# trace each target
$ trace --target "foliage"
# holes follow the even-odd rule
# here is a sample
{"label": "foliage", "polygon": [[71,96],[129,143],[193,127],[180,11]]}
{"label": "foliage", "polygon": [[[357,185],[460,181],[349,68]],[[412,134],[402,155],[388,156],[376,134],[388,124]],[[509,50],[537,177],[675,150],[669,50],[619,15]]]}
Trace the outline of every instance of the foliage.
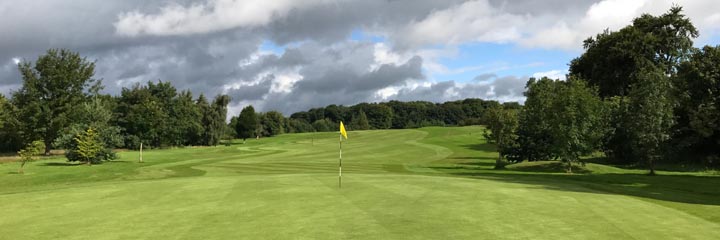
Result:
{"label": "foliage", "polygon": [[312,125],[305,120],[303,119],[296,119],[291,118],[287,119],[287,128],[289,133],[297,133],[310,132],[314,132],[315,130]]}
{"label": "foliage", "polygon": [[116,124],[122,128],[125,140],[123,145],[127,148],[137,149],[141,142],[148,147],[199,145],[217,145],[224,136],[227,128],[226,124],[227,106],[230,100],[227,95],[218,95],[211,105],[202,93],[195,101],[190,90],[184,90],[179,93],[171,83],[161,81],[157,83],[149,82],[145,85],[136,84],[130,88],[123,88],[120,96],[116,100],[115,112],[117,119]]}
{"label": "foliage", "polygon": [[679,155],[686,156],[690,155],[702,160],[707,166],[720,166],[720,67],[720,46],[712,47],[706,46],[700,50],[695,50],[689,61],[683,62],[679,67],[678,74],[673,80],[673,84],[676,88],[675,92],[679,100],[679,104],[675,111],[678,121],[673,145],[678,147]]}
{"label": "foliage", "polygon": [[19,151],[18,152],[19,158],[20,156],[21,164],[20,168],[18,171],[20,174],[24,173],[24,166],[29,162],[36,159],[37,156],[41,154],[44,150],[45,148],[45,144],[41,141],[37,140],[32,142]]}
{"label": "foliage", "polygon": [[486,113],[487,124],[487,128],[484,134],[486,139],[490,142],[496,144],[498,153],[498,157],[495,164],[495,169],[502,169],[507,164],[505,158],[508,155],[513,153],[513,150],[517,148],[517,137],[516,133],[518,126],[518,115],[517,110],[507,109],[498,106],[489,109]]}
{"label": "foliage", "polygon": [[322,120],[318,120],[312,123],[313,128],[318,132],[323,132],[338,131],[334,128],[336,128],[336,124],[335,124],[331,121],[328,119],[320,119]]}
{"label": "foliage", "polygon": [[525,105],[519,114],[518,145],[517,154],[509,159],[516,162],[524,160],[534,161],[545,160],[552,160],[558,156],[551,150],[552,141],[552,120],[554,113],[550,110],[557,92],[558,83],[550,78],[543,78],[539,80],[532,78],[527,82],[525,95],[526,97]]}
{"label": "foliage", "polygon": [[248,138],[255,137],[255,131],[258,126],[258,122],[257,115],[254,109],[251,105],[242,109],[240,114],[238,118],[238,122],[236,126],[236,130],[238,137],[243,139],[244,141]]}
{"label": "foliage", "polygon": [[7,151],[15,151],[19,150],[22,146],[22,141],[20,129],[20,123],[16,117],[18,111],[13,104],[4,97],[4,95],[0,94],[0,152]]}
{"label": "foliage", "polygon": [[91,127],[74,138],[75,142],[76,142],[74,151],[77,155],[77,159],[82,162],[85,162],[89,165],[93,163],[99,163],[106,158],[104,151],[105,149],[98,133]]}
{"label": "foliage", "polygon": [[674,105],[674,101],[671,97],[669,92],[671,85],[668,77],[663,73],[661,69],[655,69],[655,71],[642,72],[638,82],[632,86],[629,96],[629,109],[630,113],[628,119],[631,142],[635,155],[648,164],[651,176],[655,174],[654,164],[662,155],[661,149],[666,142],[670,139],[670,130],[674,123],[673,111]]}
{"label": "foliage", "polygon": [[358,115],[359,116],[353,117],[353,121],[351,122],[350,127],[353,130],[366,130],[370,129],[370,127],[366,114],[361,110]]}
{"label": "foliage", "polygon": [[123,140],[120,128],[111,124],[113,117],[112,113],[104,101],[96,97],[89,102],[85,103],[78,109],[79,119],[68,128],[64,130],[60,137],[56,140],[54,144],[59,147],[65,149],[65,155],[69,162],[76,161],[85,162],[88,160],[81,155],[80,156],[78,143],[76,139],[86,133],[88,129],[92,129],[97,135],[98,140],[102,146],[101,153],[97,153],[97,159],[92,160],[92,163],[97,163],[101,161],[114,160],[116,156],[112,149],[123,145]]}
{"label": "foliage", "polygon": [[588,88],[586,82],[573,78],[566,81],[555,81],[556,86],[554,96],[550,104],[550,110],[552,114],[548,115],[551,142],[550,149],[554,155],[558,156],[560,160],[566,163],[568,173],[572,171],[572,164],[576,162],[581,162],[581,156],[585,156],[590,154],[599,148],[601,139],[605,132],[604,121],[605,119],[603,105],[597,94],[595,89]]}
{"label": "foliage", "polygon": [[280,112],[274,111],[263,113],[260,114],[260,123],[262,130],[261,136],[273,136],[285,133],[285,128],[284,124],[285,118]]}
{"label": "foliage", "polygon": [[213,103],[210,107],[205,109],[206,122],[204,122],[205,135],[205,139],[203,139],[203,145],[213,146],[219,144],[221,139],[225,135],[227,112],[227,106],[230,101],[230,97],[226,95],[217,95],[213,101]]}
{"label": "foliage", "polygon": [[682,14],[682,7],[674,6],[666,13],[660,16],[654,16],[646,14],[633,20],[633,24],[615,32],[606,31],[593,38],[585,39],[584,46],[587,51],[570,63],[570,74],[586,80],[593,86],[598,86],[600,97],[625,96],[629,93],[630,86],[638,82],[638,76],[644,66],[648,66],[648,62],[663,69],[666,74],[672,74],[680,62],[688,57],[693,45],[692,39],[698,36],[698,32],[689,19]]}
{"label": "foliage", "polygon": [[90,84],[97,82],[93,78],[95,65],[77,53],[64,49],[50,49],[43,55],[39,57],[35,63],[27,62],[20,63],[18,67],[23,79],[23,85],[21,89],[13,94],[13,103],[19,110],[18,114],[21,121],[21,126],[25,140],[36,139],[43,139],[45,145],[45,154],[49,154],[53,141],[59,136],[60,132],[72,123],[77,115],[73,112],[75,107],[79,105],[87,99]]}

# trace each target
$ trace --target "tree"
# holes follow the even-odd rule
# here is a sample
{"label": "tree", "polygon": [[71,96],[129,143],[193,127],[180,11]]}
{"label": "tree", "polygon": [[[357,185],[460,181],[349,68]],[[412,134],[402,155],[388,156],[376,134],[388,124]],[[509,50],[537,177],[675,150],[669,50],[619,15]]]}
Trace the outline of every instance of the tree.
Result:
{"label": "tree", "polygon": [[591,86],[598,86],[600,97],[625,96],[629,93],[630,86],[636,83],[638,74],[644,66],[653,65],[660,67],[665,74],[673,74],[680,62],[689,56],[693,43],[692,39],[697,37],[699,33],[690,21],[682,13],[682,7],[675,6],[661,16],[654,16],[646,14],[633,20],[633,24],[615,32],[606,31],[584,41],[585,53],[570,62],[570,75],[576,76],[589,82]]}
{"label": "tree", "polygon": [[225,135],[227,112],[227,106],[230,101],[230,97],[226,95],[219,95],[214,98],[212,106],[207,108],[205,113],[206,121],[204,126],[206,139],[205,140],[206,145],[213,146],[219,144],[221,139]]}
{"label": "tree", "polygon": [[526,99],[525,106],[521,111],[519,116],[518,141],[517,158],[509,159],[513,161],[521,161],[525,159],[529,161],[549,160],[558,157],[551,150],[552,139],[551,126],[551,118],[553,114],[550,108],[557,92],[557,83],[553,80],[545,77],[539,80],[532,78],[527,82],[525,95]]}
{"label": "tree", "polygon": [[676,95],[680,103],[675,112],[678,119],[675,138],[672,145],[677,147],[682,156],[693,156],[697,159],[702,159],[707,166],[720,164],[720,126],[720,67],[720,46],[713,47],[707,45],[700,50],[695,50],[689,61],[684,62],[680,65],[677,76],[673,80],[673,84],[676,88]]}
{"label": "tree", "polygon": [[18,111],[13,104],[9,101],[0,93],[0,151],[15,151],[19,150],[22,146],[22,142],[20,129],[19,125],[21,125],[16,117]]}
{"label": "tree", "polygon": [[273,136],[281,134],[285,132],[284,121],[284,116],[279,112],[275,111],[272,111],[261,114],[260,121],[260,125],[262,125],[263,132],[262,135],[265,136]]}
{"label": "tree", "polygon": [[236,130],[237,134],[238,132],[238,137],[243,139],[243,143],[245,143],[246,139],[253,137],[256,129],[258,125],[258,120],[254,109],[251,105],[242,109],[240,114],[238,118],[238,122]]}
{"label": "tree", "polygon": [[86,162],[89,166],[93,163],[98,163],[103,160],[102,152],[104,147],[99,136],[95,130],[91,127],[82,133],[78,135],[75,139],[77,148],[76,151],[81,162]]}
{"label": "tree", "polygon": [[22,127],[26,140],[39,138],[43,139],[45,146],[45,154],[49,156],[53,141],[57,138],[61,130],[67,127],[73,120],[74,115],[72,111],[77,106],[86,101],[88,95],[86,91],[90,88],[90,84],[97,82],[93,78],[95,65],[77,53],[64,49],[49,49],[45,55],[40,56],[34,64],[27,62],[20,63],[18,67],[23,79],[23,86],[18,92],[14,93],[14,103],[19,109],[19,117],[22,121]]}
{"label": "tree", "polygon": [[201,122],[202,114],[200,110],[196,105],[193,99],[192,93],[188,90],[181,92],[173,102],[173,104],[170,115],[175,119],[173,127],[176,131],[174,136],[171,137],[173,145],[192,145],[198,143],[205,130]]}
{"label": "tree", "polygon": [[29,162],[36,159],[37,156],[41,154],[45,147],[43,142],[41,141],[33,141],[24,148],[19,151],[18,154],[20,157],[21,161],[21,165],[18,171],[19,175],[24,173],[24,166]]}
{"label": "tree", "polygon": [[549,107],[551,112],[549,120],[550,134],[552,140],[550,145],[552,152],[560,158],[560,160],[566,163],[567,171],[571,173],[573,163],[578,162],[582,162],[580,157],[591,153],[598,148],[601,139],[606,128],[604,127],[603,104],[599,98],[595,89],[589,88],[584,81],[572,77],[566,81],[554,81],[558,86]]}
{"label": "tree", "polygon": [[326,132],[333,131],[335,124],[328,119],[322,119],[320,120],[314,121],[312,125],[316,132]]}
{"label": "tree", "polygon": [[315,131],[312,125],[305,120],[303,119],[297,119],[289,118],[287,122],[287,128],[289,133],[298,133],[309,132],[313,132]]}
{"label": "tree", "polygon": [[71,162],[76,161],[85,162],[87,159],[80,155],[78,143],[76,139],[85,134],[88,129],[92,129],[97,135],[97,139],[102,147],[100,151],[96,153],[97,156],[93,159],[93,163],[115,159],[116,155],[113,151],[114,148],[123,145],[123,138],[119,127],[112,124],[113,114],[102,99],[95,97],[89,102],[84,104],[78,108],[79,117],[76,122],[62,132],[54,144],[57,146],[65,149],[65,157]]}
{"label": "tree", "polygon": [[367,117],[364,111],[361,110],[357,116],[355,117],[353,117],[352,128],[354,130],[366,130],[370,129],[370,125],[369,125]]}
{"label": "tree", "polygon": [[[157,97],[153,95],[153,90],[157,93],[163,91],[158,91],[157,87],[149,82],[146,87],[136,83],[132,88],[123,88],[116,107],[117,119],[117,123],[123,130],[123,134],[125,137],[125,148],[138,149],[141,142],[145,146],[161,147],[165,138],[164,131],[170,123],[168,108]],[[153,89],[151,90],[151,84]]]}
{"label": "tree", "polygon": [[661,152],[661,148],[670,138],[670,130],[674,123],[674,118],[673,114],[674,102],[669,91],[671,86],[670,81],[661,68],[656,68],[641,72],[638,82],[632,86],[629,96],[629,110],[632,114],[629,115],[628,119],[632,148],[638,156],[647,163],[650,171],[649,175],[655,175],[655,162],[660,158]]}
{"label": "tree", "polygon": [[[610,158],[619,163],[630,163],[643,159],[655,159],[659,156],[649,156],[637,154],[659,154],[644,150],[636,151],[642,134],[639,130],[650,126],[643,125],[644,117],[663,119],[660,115],[665,115],[665,106],[677,105],[673,97],[661,98],[666,102],[652,103],[658,112],[653,113],[645,112],[646,116],[640,116],[634,111],[642,109],[648,98],[655,98],[665,94],[664,92],[672,90],[672,86],[640,86],[644,84],[656,84],[665,85],[664,80],[660,81],[655,73],[660,73],[666,77],[676,75],[680,65],[690,57],[692,52],[693,39],[698,36],[698,32],[689,19],[682,14],[682,7],[674,6],[667,12],[659,16],[645,14],[633,20],[632,25],[627,26],[616,32],[606,31],[583,42],[586,52],[570,63],[570,75],[586,80],[591,86],[598,87],[600,96],[608,102],[608,106],[612,106],[608,121],[611,129],[605,139],[603,148]],[[655,127],[666,126],[665,120],[661,120]],[[644,93],[657,95],[650,97]],[[675,96],[682,98],[682,93]],[[630,91],[635,91],[632,97]],[[638,125],[643,128],[633,128]],[[647,143],[642,145],[655,145]],[[649,116],[659,114],[654,117]]]}
{"label": "tree", "polygon": [[505,159],[505,156],[509,155],[517,145],[517,137],[516,132],[518,125],[518,115],[516,110],[505,109],[500,107],[490,108],[486,113],[487,124],[484,136],[490,142],[496,144],[498,152],[498,157],[495,165],[495,169],[503,169],[507,163]]}

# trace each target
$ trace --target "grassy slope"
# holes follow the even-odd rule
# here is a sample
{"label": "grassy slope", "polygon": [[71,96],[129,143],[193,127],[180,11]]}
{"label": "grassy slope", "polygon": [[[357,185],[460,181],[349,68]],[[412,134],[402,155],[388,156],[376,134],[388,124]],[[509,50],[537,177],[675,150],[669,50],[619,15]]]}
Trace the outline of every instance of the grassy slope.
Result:
{"label": "grassy slope", "polygon": [[145,153],[146,164],[136,163],[137,152],[123,152],[121,160],[92,167],[68,165],[61,159],[34,162],[28,167],[25,175],[13,174],[18,163],[0,164],[0,236],[9,239],[124,239],[141,238],[160,239],[295,238],[380,238],[559,239],[597,238],[646,239],[709,239],[720,234],[720,177],[699,173],[662,172],[656,177],[642,176],[643,171],[622,169],[593,164],[586,166],[592,173],[571,175],[533,171],[537,166],[514,166],[504,172],[491,170],[495,155],[492,146],[482,143],[480,127],[350,132],[350,140],[344,144],[343,189],[337,187],[337,133],[292,134],[224,147],[196,148],[150,151]]}

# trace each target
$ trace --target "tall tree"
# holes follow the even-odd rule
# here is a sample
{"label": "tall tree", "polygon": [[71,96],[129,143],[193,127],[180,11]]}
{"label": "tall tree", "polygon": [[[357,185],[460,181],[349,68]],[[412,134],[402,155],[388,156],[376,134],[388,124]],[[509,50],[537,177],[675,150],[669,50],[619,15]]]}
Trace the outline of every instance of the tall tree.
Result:
{"label": "tall tree", "polygon": [[701,50],[696,50],[689,61],[684,62],[680,65],[678,73],[673,82],[680,102],[676,114],[678,118],[677,133],[673,145],[679,147],[682,155],[686,156],[690,155],[703,160],[706,165],[720,165],[720,67],[720,46],[713,47],[706,46]]}
{"label": "tall tree", "polygon": [[206,97],[201,93],[198,97],[196,101],[196,107],[200,112],[202,116],[200,122],[203,128],[202,134],[196,143],[192,143],[195,145],[209,145],[208,139],[210,139],[209,132],[206,128],[211,125],[216,116],[214,116],[212,109]]}
{"label": "tall tree", "polygon": [[625,96],[629,93],[630,86],[638,81],[637,77],[644,66],[648,66],[648,62],[661,68],[667,74],[673,73],[680,62],[689,56],[693,43],[692,39],[698,37],[698,32],[690,20],[682,14],[682,7],[675,6],[663,15],[655,16],[645,14],[633,20],[633,24],[615,32],[606,31],[584,41],[586,52],[571,62],[570,67],[570,75],[574,75],[586,80],[593,86],[599,87],[600,97]]}
{"label": "tall tree", "polygon": [[125,137],[125,148],[137,149],[142,142],[145,146],[161,147],[163,138],[163,130],[168,123],[169,115],[165,106],[153,94],[148,86],[143,86],[136,84],[131,88],[123,88],[120,96],[117,101],[116,111],[118,124],[123,130],[123,134]]}
{"label": "tall tree", "polygon": [[539,80],[532,78],[527,82],[525,95],[527,99],[519,117],[518,140],[519,144],[518,159],[509,159],[515,161],[519,161],[526,159],[530,161],[547,160],[553,159],[558,156],[551,151],[552,138],[551,127],[551,118],[553,114],[550,108],[557,92],[556,88],[558,86],[554,80],[545,77]]}
{"label": "tall tree", "polygon": [[254,137],[255,131],[258,125],[258,120],[254,109],[251,105],[242,109],[240,114],[238,118],[238,123],[236,127],[236,132],[238,133],[238,137],[243,139],[243,143],[248,138]]}
{"label": "tall tree", "polygon": [[507,109],[500,107],[489,108],[486,114],[487,123],[485,137],[490,142],[496,144],[498,153],[498,157],[495,165],[495,169],[501,169],[505,167],[506,163],[505,157],[510,154],[517,145],[517,137],[516,132],[518,125],[518,117],[517,110]]}
{"label": "tall tree", "polygon": [[49,49],[45,55],[40,56],[34,64],[26,61],[19,64],[18,67],[23,79],[23,87],[14,94],[14,103],[18,107],[26,142],[40,137],[45,144],[45,154],[49,155],[52,147],[52,143],[57,137],[62,129],[66,128],[73,120],[73,109],[86,101],[91,85],[97,80],[93,79],[95,65],[77,53],[64,49]]}
{"label": "tall tree", "polygon": [[[680,64],[688,59],[692,51],[693,39],[698,36],[698,32],[689,19],[682,14],[682,8],[674,5],[670,10],[660,16],[644,15],[633,20],[632,25],[627,26],[616,32],[606,31],[583,42],[586,52],[570,63],[570,75],[585,79],[592,86],[598,86],[600,96],[608,101],[613,113],[608,120],[611,124],[611,129],[603,147],[612,159],[620,163],[631,163],[642,159],[658,157],[637,154],[658,154],[651,151],[637,151],[641,133],[634,126],[651,127],[644,124],[643,117],[650,117],[648,112],[642,117],[634,111],[644,110],[645,98],[655,98],[662,95],[665,102],[651,103],[656,106],[658,120],[666,118],[659,115],[665,115],[665,106],[673,106],[677,100],[669,97],[665,100],[664,95],[668,88],[664,86],[665,80],[647,80],[660,78],[655,73],[661,73],[666,76],[671,76],[676,73]],[[657,97],[648,97],[640,92],[657,94]],[[663,120],[656,127],[663,128],[667,125]],[[663,86],[641,86],[645,84],[659,84]],[[649,146],[654,144],[642,144]]]}
{"label": "tall tree", "polygon": [[646,70],[640,74],[638,82],[632,86],[629,96],[630,103],[629,110],[631,113],[628,118],[631,142],[636,155],[647,163],[651,175],[655,175],[655,163],[662,155],[661,149],[670,138],[670,130],[674,123],[673,109],[675,103],[670,94],[671,83],[668,77],[661,68],[645,68]]}
{"label": "tall tree", "polygon": [[219,144],[221,139],[225,135],[227,112],[227,106],[230,101],[230,97],[226,95],[217,95],[214,100],[212,105],[205,114],[208,118],[207,125],[205,125],[206,137],[206,144],[212,146]]}
{"label": "tall tree", "polygon": [[181,92],[173,102],[170,115],[173,116],[174,122],[175,124],[171,127],[176,129],[171,137],[173,145],[193,145],[200,141],[199,139],[203,136],[204,128],[201,122],[202,114],[200,110],[194,102],[192,94],[189,90]]}
{"label": "tall tree", "polygon": [[14,151],[19,150],[22,146],[22,142],[18,119],[16,117],[18,111],[12,103],[1,94],[0,95],[0,152],[5,151]]}
{"label": "tall tree", "polygon": [[567,171],[572,173],[572,164],[581,161],[580,157],[591,153],[599,148],[599,144],[606,128],[604,127],[603,104],[595,90],[588,87],[584,81],[572,77],[566,81],[554,81],[557,86],[556,91],[550,105],[550,117],[551,149],[562,161],[566,163]]}

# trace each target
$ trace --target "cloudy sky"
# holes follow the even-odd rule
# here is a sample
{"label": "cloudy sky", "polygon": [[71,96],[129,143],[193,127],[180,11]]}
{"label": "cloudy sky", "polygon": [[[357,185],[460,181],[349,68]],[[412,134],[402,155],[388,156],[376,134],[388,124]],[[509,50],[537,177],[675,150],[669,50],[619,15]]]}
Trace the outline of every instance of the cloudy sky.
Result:
{"label": "cloudy sky", "polygon": [[135,83],[160,80],[172,82],[176,87],[211,96],[223,93],[232,96],[230,110],[233,115],[249,103],[262,111],[277,110],[287,113],[332,104],[349,105],[364,101],[409,100],[446,101],[473,97],[506,101],[521,101],[525,81],[532,76],[564,77],[570,60],[580,54],[582,40],[606,29],[619,29],[643,13],[662,14],[674,3],[681,5],[702,34],[695,45],[720,45],[720,4],[713,0],[482,0],[472,1],[450,0],[204,0],[155,1],[135,0],[42,0],[0,1],[0,93],[7,94],[19,88],[21,81],[16,65],[20,61],[33,61],[49,48],[69,48],[97,62],[96,77],[103,79],[107,92],[114,94]]}

